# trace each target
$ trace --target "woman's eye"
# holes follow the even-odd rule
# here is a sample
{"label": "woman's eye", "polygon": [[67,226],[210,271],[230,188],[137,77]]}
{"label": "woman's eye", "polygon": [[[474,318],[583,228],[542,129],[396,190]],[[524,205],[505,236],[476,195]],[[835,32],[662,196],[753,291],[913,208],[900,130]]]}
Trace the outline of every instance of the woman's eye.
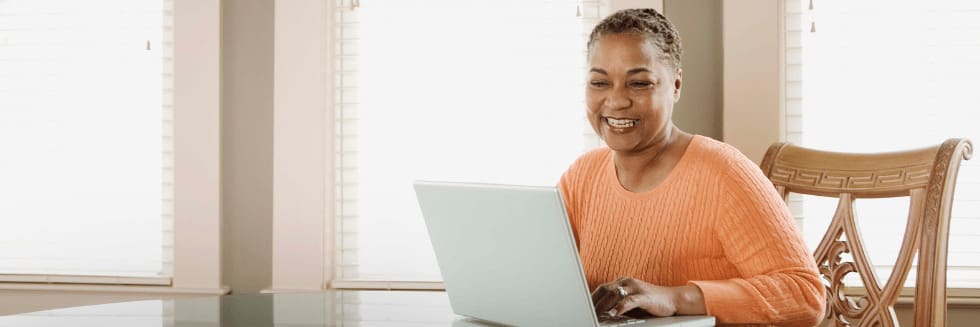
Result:
{"label": "woman's eye", "polygon": [[654,85],[652,82],[646,81],[632,81],[634,82],[630,82],[630,86],[634,88],[648,88]]}
{"label": "woman's eye", "polygon": [[592,87],[601,88],[609,86],[609,84],[607,81],[597,80],[595,81],[591,81],[590,84]]}

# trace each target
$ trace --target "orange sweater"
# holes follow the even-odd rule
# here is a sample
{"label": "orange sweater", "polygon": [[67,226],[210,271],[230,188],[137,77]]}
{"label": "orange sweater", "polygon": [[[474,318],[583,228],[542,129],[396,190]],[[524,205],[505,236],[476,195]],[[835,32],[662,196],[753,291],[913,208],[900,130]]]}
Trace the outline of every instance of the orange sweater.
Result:
{"label": "orange sweater", "polygon": [[813,258],[806,248],[784,202],[758,167],[733,147],[703,136],[695,136],[675,168],[658,187],[643,193],[631,193],[619,184],[610,149],[600,148],[584,154],[562,176],[560,185],[590,289],[623,276],[631,277],[662,286],[697,285],[703,293],[708,314],[715,316],[719,323],[756,323],[813,327],[820,320],[825,302],[825,293]]}

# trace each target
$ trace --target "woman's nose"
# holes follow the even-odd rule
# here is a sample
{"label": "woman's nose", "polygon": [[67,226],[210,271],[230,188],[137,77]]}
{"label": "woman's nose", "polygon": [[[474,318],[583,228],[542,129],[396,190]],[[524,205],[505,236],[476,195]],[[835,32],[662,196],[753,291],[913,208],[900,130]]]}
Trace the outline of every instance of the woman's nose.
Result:
{"label": "woman's nose", "polygon": [[627,95],[625,91],[615,90],[610,93],[605,99],[603,105],[608,109],[621,109],[630,107],[632,103],[631,99]]}

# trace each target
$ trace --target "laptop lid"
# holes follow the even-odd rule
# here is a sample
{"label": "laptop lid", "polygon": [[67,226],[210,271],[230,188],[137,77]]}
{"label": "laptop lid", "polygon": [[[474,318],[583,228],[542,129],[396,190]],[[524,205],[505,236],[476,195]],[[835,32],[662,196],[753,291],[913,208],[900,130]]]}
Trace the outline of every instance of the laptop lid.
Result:
{"label": "laptop lid", "polygon": [[451,305],[455,313],[480,319],[510,325],[549,326],[579,326],[596,324],[594,311],[560,193],[556,187],[538,187],[420,181],[415,183],[415,190],[444,281]]}

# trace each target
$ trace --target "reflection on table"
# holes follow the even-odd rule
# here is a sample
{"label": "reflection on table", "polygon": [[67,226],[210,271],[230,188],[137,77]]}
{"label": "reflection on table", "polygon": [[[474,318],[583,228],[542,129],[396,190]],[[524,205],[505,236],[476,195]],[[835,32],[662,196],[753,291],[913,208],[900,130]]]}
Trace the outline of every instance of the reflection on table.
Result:
{"label": "reflection on table", "polygon": [[327,291],[318,293],[299,293],[256,295],[235,295],[186,299],[138,301],[60,309],[0,317],[0,326],[247,326],[484,326],[479,323],[454,315],[445,292],[407,291]]}

